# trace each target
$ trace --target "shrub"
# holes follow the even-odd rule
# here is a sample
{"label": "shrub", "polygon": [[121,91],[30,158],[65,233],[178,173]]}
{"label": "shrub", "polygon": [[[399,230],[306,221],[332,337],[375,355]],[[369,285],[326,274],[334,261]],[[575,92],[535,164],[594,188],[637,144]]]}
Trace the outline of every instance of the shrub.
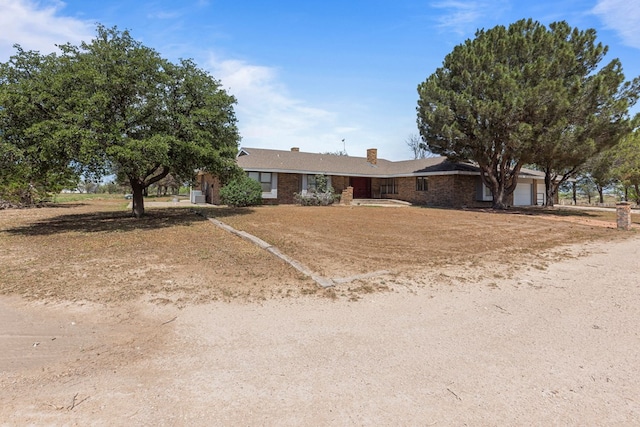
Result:
{"label": "shrub", "polygon": [[245,175],[241,175],[233,178],[225,185],[220,190],[221,201],[228,206],[237,207],[241,207],[252,206],[261,204],[262,198],[262,189],[261,184]]}
{"label": "shrub", "polygon": [[322,175],[315,175],[316,185],[316,189],[308,190],[305,194],[301,193],[294,193],[294,200],[299,204],[303,206],[326,206],[334,203],[336,199],[333,188],[329,185],[326,176]]}

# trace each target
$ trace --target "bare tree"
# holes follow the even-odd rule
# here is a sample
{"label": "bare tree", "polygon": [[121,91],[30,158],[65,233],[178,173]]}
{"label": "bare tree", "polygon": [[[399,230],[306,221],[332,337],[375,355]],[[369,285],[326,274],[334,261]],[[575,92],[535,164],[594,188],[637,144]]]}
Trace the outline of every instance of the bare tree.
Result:
{"label": "bare tree", "polygon": [[413,154],[414,159],[422,159],[432,157],[436,155],[429,150],[428,146],[420,136],[416,134],[411,134],[405,141],[407,145],[410,149]]}

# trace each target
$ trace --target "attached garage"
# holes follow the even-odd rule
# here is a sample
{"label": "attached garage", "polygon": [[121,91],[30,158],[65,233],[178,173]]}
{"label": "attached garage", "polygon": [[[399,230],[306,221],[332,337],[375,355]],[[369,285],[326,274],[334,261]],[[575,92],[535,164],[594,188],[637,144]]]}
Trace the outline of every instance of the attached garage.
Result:
{"label": "attached garage", "polygon": [[523,183],[519,182],[517,185],[515,190],[513,194],[514,206],[529,206],[534,204],[532,197],[533,193],[532,188],[532,183]]}

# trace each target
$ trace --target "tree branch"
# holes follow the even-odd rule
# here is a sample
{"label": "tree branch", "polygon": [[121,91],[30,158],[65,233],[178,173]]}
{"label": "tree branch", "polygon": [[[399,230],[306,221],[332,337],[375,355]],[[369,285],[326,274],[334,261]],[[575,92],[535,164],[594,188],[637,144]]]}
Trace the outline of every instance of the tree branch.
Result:
{"label": "tree branch", "polygon": [[168,167],[164,166],[163,165],[161,173],[147,180],[145,178],[145,182],[146,186],[149,186],[161,180],[166,177],[169,173],[170,169]]}

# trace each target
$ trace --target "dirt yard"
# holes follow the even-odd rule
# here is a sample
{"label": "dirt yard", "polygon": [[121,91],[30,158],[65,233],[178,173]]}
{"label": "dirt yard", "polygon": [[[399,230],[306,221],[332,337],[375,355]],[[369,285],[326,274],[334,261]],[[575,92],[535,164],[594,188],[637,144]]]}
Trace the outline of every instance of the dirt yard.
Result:
{"label": "dirt yard", "polygon": [[[120,201],[95,201],[41,209],[0,211],[0,390],[0,425],[48,424],[137,425],[489,425],[548,424],[631,425],[640,423],[640,339],[637,326],[640,322],[640,240],[636,231],[618,232],[609,218],[596,213],[528,212],[515,214],[411,208],[330,207],[326,208],[266,207],[250,210],[207,209],[205,213],[260,237],[326,277],[354,279],[325,290],[266,252],[213,226],[209,221],[185,208],[149,209],[149,219],[131,219]],[[365,279],[355,277],[379,272]]]}

